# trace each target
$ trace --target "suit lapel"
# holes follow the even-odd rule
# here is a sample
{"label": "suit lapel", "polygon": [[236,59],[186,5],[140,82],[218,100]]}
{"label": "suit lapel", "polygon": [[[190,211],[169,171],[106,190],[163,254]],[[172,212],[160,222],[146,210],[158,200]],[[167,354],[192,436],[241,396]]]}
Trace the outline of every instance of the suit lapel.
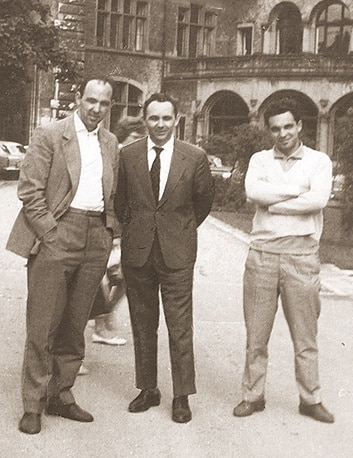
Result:
{"label": "suit lapel", "polygon": [[[63,135],[63,152],[72,184],[72,195],[75,195],[78,187],[81,170],[81,163],[80,150],[74,123],[73,116],[67,120]],[[99,130],[99,140],[101,149],[103,168],[103,172],[102,183],[105,207],[107,208],[108,201],[111,194],[113,183],[113,165],[114,159],[109,147],[109,138],[106,131],[103,128]]]}
{"label": "suit lapel", "polygon": [[139,181],[139,185],[141,185],[142,189],[146,190],[147,196],[150,201],[154,203],[155,201],[153,193],[149,170],[148,166],[147,151],[147,136],[146,139],[143,139],[140,144],[138,150],[136,150],[137,153],[135,163],[135,170]]}
{"label": "suit lapel", "polygon": [[74,120],[73,116],[68,118],[63,134],[63,152],[66,162],[72,185],[73,196],[76,193],[79,182],[81,168],[81,164],[80,151],[77,137],[74,124]]}
{"label": "suit lapel", "polygon": [[164,204],[164,203],[169,197],[172,193],[174,189],[181,177],[185,169],[186,165],[185,161],[186,157],[183,153],[178,147],[178,143],[176,140],[175,144],[172,158],[168,177],[165,189],[161,199],[158,203],[158,207]]}
{"label": "suit lapel", "polygon": [[105,208],[107,208],[113,185],[113,181],[114,179],[112,169],[113,171],[113,167],[114,159],[111,154],[115,154],[115,150],[113,153],[109,147],[109,138],[106,134],[106,131],[103,129],[99,129],[99,139],[101,150],[103,166],[103,175],[102,179],[103,193],[104,198]]}
{"label": "suit lapel", "polygon": [[[155,201],[152,189],[148,165],[147,152],[147,138],[139,142],[134,152],[129,153],[131,160],[133,160],[133,155],[135,156],[134,163],[134,167],[138,180],[139,184],[146,192],[146,196],[151,203],[155,206]],[[186,165],[185,161],[186,157],[180,149],[177,140],[175,144],[169,173],[165,189],[161,199],[158,203],[158,208],[169,198],[183,173],[185,169]]]}

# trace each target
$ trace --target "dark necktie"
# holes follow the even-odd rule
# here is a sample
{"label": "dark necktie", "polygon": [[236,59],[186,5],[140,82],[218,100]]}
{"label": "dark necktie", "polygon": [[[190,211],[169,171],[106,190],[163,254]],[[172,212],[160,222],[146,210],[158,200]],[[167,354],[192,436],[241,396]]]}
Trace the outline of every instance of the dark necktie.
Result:
{"label": "dark necktie", "polygon": [[155,146],[154,149],[156,152],[156,156],[154,160],[150,171],[150,175],[153,193],[155,197],[156,203],[157,203],[159,199],[160,177],[160,155],[163,149],[163,148]]}

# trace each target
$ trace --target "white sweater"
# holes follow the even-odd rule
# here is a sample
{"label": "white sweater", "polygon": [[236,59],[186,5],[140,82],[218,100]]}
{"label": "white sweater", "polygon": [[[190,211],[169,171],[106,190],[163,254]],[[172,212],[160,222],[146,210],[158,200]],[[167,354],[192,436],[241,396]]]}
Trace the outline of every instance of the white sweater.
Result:
{"label": "white sweater", "polygon": [[251,158],[245,181],[246,194],[248,199],[256,204],[256,211],[253,221],[253,226],[251,237],[251,242],[264,242],[290,236],[310,236],[319,242],[323,227],[323,210],[329,199],[331,191],[332,173],[332,162],[326,154],[304,146],[301,160],[296,160],[294,165],[287,171],[283,170],[279,160],[275,158],[275,150],[264,150],[254,154]]}

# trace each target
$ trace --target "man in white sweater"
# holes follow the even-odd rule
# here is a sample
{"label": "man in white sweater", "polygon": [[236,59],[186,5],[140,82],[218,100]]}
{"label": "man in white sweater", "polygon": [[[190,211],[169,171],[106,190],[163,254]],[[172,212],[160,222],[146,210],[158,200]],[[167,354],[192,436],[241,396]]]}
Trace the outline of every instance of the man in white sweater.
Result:
{"label": "man in white sweater", "polygon": [[302,121],[295,105],[291,100],[283,99],[270,105],[264,115],[266,124],[274,139],[274,149],[258,152],[252,156],[246,177],[245,186],[248,200],[256,204],[256,211],[253,221],[250,249],[246,263],[244,278],[244,312],[247,334],[246,361],[242,384],[242,402],[234,408],[234,415],[238,417],[246,416],[265,409],[265,382],[268,359],[268,344],[278,306],[279,295],[290,331],[295,353],[295,373],[300,397],[299,412],[319,421],[334,423],[334,417],[321,403],[318,369],[317,322],[320,313],[319,280],[320,264],[318,252],[323,223],[323,209],[327,204],[331,191],[332,163],[327,155],[303,145],[300,140]]}

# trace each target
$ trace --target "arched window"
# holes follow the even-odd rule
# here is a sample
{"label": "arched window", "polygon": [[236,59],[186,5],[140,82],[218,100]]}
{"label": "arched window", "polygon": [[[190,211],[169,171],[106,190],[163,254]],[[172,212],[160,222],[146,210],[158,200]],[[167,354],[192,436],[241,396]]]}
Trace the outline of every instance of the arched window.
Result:
{"label": "arched window", "polygon": [[141,115],[142,105],[142,98],[143,94],[141,90],[135,86],[126,82],[122,82],[116,81],[113,90],[113,101],[111,110],[110,121],[110,130],[114,132],[117,123],[121,117],[126,116],[137,116]]}
{"label": "arched window", "polygon": [[344,4],[336,2],[337,3],[327,3],[318,12],[316,24],[316,52],[320,54],[333,55],[346,55],[349,53],[352,22],[349,16],[348,8]]}
{"label": "arched window", "polygon": [[227,91],[221,93],[214,96],[216,98],[209,111],[209,134],[217,134],[249,121],[248,117],[249,111],[247,106],[243,100],[237,95]]}
{"label": "arched window", "polygon": [[278,13],[276,20],[276,54],[291,54],[300,53],[302,50],[302,38],[303,30],[300,11],[295,5],[288,3],[279,4]]}
{"label": "arched window", "polygon": [[332,111],[334,116],[333,131],[333,139],[332,160],[334,161],[334,165],[337,166],[339,161],[338,160],[338,152],[340,145],[344,142],[347,137],[347,126],[351,127],[351,122],[347,122],[352,119],[353,113],[353,94],[348,94],[338,101],[336,103]]}

